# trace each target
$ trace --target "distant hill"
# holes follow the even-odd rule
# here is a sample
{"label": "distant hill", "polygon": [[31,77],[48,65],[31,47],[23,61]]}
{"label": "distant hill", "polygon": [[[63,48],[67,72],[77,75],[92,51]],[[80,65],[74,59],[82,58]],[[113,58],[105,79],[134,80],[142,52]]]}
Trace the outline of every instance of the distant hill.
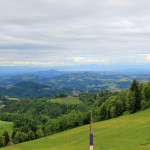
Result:
{"label": "distant hill", "polygon": [[105,90],[105,89],[113,91],[116,90],[125,89],[129,87],[134,77],[133,76],[117,75],[106,75],[95,73],[86,72],[84,73],[76,73],[66,74],[50,78],[48,84],[55,88],[59,87],[63,88],[64,87],[69,87],[81,92],[87,91],[90,92],[98,92],[101,90]]}
{"label": "distant hill", "polygon": [[49,78],[54,77],[59,75],[68,74],[72,72],[66,71],[58,71],[54,70],[50,70],[48,71],[40,71],[31,73],[31,75],[40,76],[40,77]]}
{"label": "distant hill", "polygon": [[30,81],[35,82],[39,84],[49,85],[51,87],[55,89],[63,89],[67,90],[67,93],[72,93],[71,89],[72,90],[76,93],[88,92],[92,93],[96,93],[100,91],[101,90],[106,90],[114,91],[123,89],[127,89],[130,85],[133,79],[137,77],[137,80],[141,82],[145,82],[149,80],[149,78],[150,74],[137,75],[133,75],[107,74],[101,74],[97,72],[81,72],[73,73],[69,72],[65,73],[53,70],[50,71],[43,72],[38,72],[31,74],[17,75],[1,78],[0,79],[0,86],[4,86],[13,85],[23,81]]}
{"label": "distant hill", "polygon": [[46,84],[48,80],[49,79],[45,78],[42,77],[29,74],[25,74],[23,75],[17,75],[6,77],[0,78],[0,85],[2,86],[11,85],[24,81],[31,81],[36,82],[40,84]]}
{"label": "distant hill", "polygon": [[[94,150],[102,150],[100,149],[107,150],[149,150],[150,148],[150,136],[149,132],[150,128],[149,121],[150,123],[150,109],[146,109],[148,110],[138,112],[134,114],[130,115],[127,114],[122,116],[118,118],[112,119],[105,121],[98,122],[93,124],[94,136]],[[89,124],[84,126],[80,127],[59,133],[46,137],[28,142],[2,148],[0,150],[54,150],[85,150],[89,149],[89,132],[90,128]]]}
{"label": "distant hill", "polygon": [[65,90],[61,89],[54,89],[51,87],[47,85],[43,85],[35,83],[36,82],[28,81],[23,81],[21,82],[11,86],[4,87],[0,87],[0,95],[1,97],[5,96],[14,97],[49,97],[55,94],[63,93],[67,92]]}

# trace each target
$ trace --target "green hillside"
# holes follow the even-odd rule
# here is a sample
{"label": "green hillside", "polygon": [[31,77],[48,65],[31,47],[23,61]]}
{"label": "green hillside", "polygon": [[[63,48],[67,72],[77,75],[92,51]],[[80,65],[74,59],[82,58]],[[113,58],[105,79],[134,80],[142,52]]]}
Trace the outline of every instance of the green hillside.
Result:
{"label": "green hillside", "polygon": [[72,97],[68,97],[66,98],[62,98],[50,99],[49,101],[53,102],[54,103],[67,104],[82,104],[82,102],[78,99],[80,98]]}
{"label": "green hillside", "polygon": [[67,89],[68,90],[64,89],[54,89],[51,87],[47,85],[40,84],[30,81],[23,81],[21,82],[20,82],[14,85],[2,87],[0,87],[0,97],[3,97],[8,96],[12,98],[22,98],[20,97],[24,98],[27,97],[25,98],[32,97],[51,97],[53,95],[63,93],[67,93],[65,92],[69,90]]}
{"label": "green hillside", "polygon": [[[146,150],[150,149],[150,109],[146,109],[148,110],[138,112],[138,113],[130,115],[126,114],[118,118],[105,121],[97,122],[99,123],[94,123],[93,127],[94,129],[94,150]],[[15,145],[10,147],[1,148],[1,150],[85,150],[89,149],[89,125],[84,126],[80,127],[74,129],[63,132],[43,138],[36,140],[20,144]]]}
{"label": "green hillside", "polygon": [[0,135],[4,133],[4,131],[9,131],[7,132],[11,135],[12,134],[13,124],[12,122],[0,121]]}

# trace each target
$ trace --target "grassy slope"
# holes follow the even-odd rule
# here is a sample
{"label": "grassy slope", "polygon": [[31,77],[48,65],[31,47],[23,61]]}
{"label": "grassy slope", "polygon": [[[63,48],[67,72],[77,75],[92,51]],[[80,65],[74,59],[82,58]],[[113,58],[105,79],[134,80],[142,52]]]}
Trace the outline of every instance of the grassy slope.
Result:
{"label": "grassy slope", "polygon": [[79,100],[80,99],[75,97],[71,97],[69,98],[61,98],[51,99],[50,101],[55,103],[66,104],[81,104],[83,103]]}
{"label": "grassy slope", "polygon": [[12,133],[13,123],[11,122],[0,121],[0,135],[4,133],[5,130],[8,131],[9,135],[13,134]]}
{"label": "grassy slope", "polygon": [[[93,129],[94,127],[94,150],[146,150],[150,149],[150,109],[147,109],[147,110],[139,112],[135,114],[131,115],[125,115],[118,118],[100,122],[94,124]],[[2,148],[1,150],[88,150],[89,148],[89,125],[88,125],[70,130],[63,132],[47,137],[32,141],[16,145],[15,145],[11,147]]]}

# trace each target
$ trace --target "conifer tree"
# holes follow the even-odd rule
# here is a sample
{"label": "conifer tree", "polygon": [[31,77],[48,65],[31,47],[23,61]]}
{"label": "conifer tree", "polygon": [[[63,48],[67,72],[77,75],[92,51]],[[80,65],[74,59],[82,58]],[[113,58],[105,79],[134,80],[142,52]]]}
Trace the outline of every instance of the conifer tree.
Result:
{"label": "conifer tree", "polygon": [[136,99],[135,101],[135,93],[129,90],[127,93],[126,100],[126,105],[127,109],[131,114],[136,112],[135,103]]}
{"label": "conifer tree", "polygon": [[5,144],[7,145],[8,144],[10,139],[9,136],[8,132],[6,131],[5,130],[3,135],[5,138]]}
{"label": "conifer tree", "polygon": [[138,82],[137,83],[136,79],[133,79],[133,81],[130,87],[130,90],[134,93],[135,99],[135,112],[139,110],[140,110],[141,106],[141,93]]}

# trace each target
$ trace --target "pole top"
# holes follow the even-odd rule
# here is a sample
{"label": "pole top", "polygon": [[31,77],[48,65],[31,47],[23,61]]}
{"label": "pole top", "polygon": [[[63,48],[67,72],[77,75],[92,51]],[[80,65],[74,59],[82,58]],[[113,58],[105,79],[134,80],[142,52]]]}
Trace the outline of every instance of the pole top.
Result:
{"label": "pole top", "polygon": [[90,132],[93,132],[93,120],[92,111],[91,109],[90,121]]}

